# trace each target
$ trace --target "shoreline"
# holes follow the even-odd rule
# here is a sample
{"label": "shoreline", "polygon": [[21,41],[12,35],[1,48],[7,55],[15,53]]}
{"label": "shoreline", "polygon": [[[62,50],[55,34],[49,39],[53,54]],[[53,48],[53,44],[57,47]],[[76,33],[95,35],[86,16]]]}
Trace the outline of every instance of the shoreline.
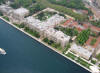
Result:
{"label": "shoreline", "polygon": [[15,28],[20,31],[27,35],[33,39],[39,42],[45,46],[49,48],[60,55],[69,60],[73,62],[83,68],[91,73],[92,71],[78,63],[70,58],[61,53],[61,52],[50,46],[46,43],[42,41],[42,40],[37,38],[26,32],[22,29],[19,28],[10,22],[6,20],[0,16],[0,20],[1,19]]}

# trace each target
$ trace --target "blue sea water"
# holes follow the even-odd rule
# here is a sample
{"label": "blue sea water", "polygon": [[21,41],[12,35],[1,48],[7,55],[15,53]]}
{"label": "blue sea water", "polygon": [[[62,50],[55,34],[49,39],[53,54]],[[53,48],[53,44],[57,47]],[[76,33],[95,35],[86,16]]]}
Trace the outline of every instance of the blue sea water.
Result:
{"label": "blue sea water", "polygon": [[69,60],[60,55],[49,48],[47,47],[35,40],[18,30],[7,23],[0,19],[0,48],[2,48],[6,50],[7,54],[5,55],[0,55],[0,73],[91,73],[81,67],[77,65]]}

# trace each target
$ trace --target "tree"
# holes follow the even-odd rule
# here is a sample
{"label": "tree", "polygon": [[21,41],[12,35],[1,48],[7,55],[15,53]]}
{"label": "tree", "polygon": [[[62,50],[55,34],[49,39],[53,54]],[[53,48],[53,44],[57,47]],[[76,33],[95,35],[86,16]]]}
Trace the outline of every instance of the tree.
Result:
{"label": "tree", "polygon": [[28,8],[30,11],[30,15],[32,15],[32,14],[44,9],[46,7],[41,4],[36,4],[34,5],[33,6]]}
{"label": "tree", "polygon": [[14,0],[14,3],[10,5],[14,8],[18,8],[22,6],[26,8],[30,6],[30,4],[31,6],[33,2],[34,4],[35,0]]}
{"label": "tree", "polygon": [[82,33],[81,31],[79,35],[78,35],[76,40],[78,44],[83,45],[84,45],[84,43],[88,40],[90,33],[90,29],[86,29],[88,30],[83,30]]}

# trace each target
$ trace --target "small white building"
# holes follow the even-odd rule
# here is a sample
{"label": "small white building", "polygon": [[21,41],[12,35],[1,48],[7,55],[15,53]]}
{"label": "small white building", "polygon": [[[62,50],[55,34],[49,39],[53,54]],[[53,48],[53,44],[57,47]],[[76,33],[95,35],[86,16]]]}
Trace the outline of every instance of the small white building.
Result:
{"label": "small white building", "polygon": [[92,55],[93,52],[90,51],[85,48],[82,47],[77,45],[74,43],[73,43],[70,49],[72,51],[78,55],[88,60],[89,60],[89,59]]}
{"label": "small white building", "polygon": [[26,9],[21,7],[21,8],[16,9],[13,11],[11,21],[14,23],[20,24],[24,21],[24,17],[28,15],[29,15],[29,10]]}
{"label": "small white building", "polygon": [[57,40],[56,42],[61,44],[62,47],[65,47],[69,41],[70,40],[70,36],[66,35],[61,31],[57,31],[55,34],[55,36]]}

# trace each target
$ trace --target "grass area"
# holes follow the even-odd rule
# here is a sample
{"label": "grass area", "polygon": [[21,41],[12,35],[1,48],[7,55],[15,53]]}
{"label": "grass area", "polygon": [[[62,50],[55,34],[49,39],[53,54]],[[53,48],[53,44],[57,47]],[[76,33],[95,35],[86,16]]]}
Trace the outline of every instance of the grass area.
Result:
{"label": "grass area", "polygon": [[83,21],[87,19],[87,16],[85,15],[83,15],[75,13],[70,9],[60,5],[53,4],[49,2],[46,0],[35,0],[38,2],[36,3],[41,3],[42,4],[46,7],[49,7],[61,12],[62,12],[71,16],[75,18],[76,20]]}
{"label": "grass area", "polygon": [[49,45],[61,51],[62,51],[62,48],[60,44],[54,42],[54,41],[47,39],[49,38],[44,38],[43,41]]}
{"label": "grass area", "polygon": [[96,54],[96,58],[100,61],[100,52],[97,56]]}
{"label": "grass area", "polygon": [[65,54],[66,52],[66,50],[67,52],[70,47],[71,45],[69,42],[63,50],[62,53]]}
{"label": "grass area", "polygon": [[66,56],[71,58],[71,59],[75,60],[75,58],[77,58],[75,55],[69,52],[68,51],[68,55],[67,53]]}
{"label": "grass area", "polygon": [[42,21],[46,20],[52,16],[56,14],[56,12],[52,12],[47,11],[43,12],[42,12],[36,16],[36,18]]}
{"label": "grass area", "polygon": [[75,28],[64,28],[60,26],[56,26],[55,28],[56,30],[60,30],[61,31],[67,35],[72,36],[77,36],[78,34],[78,30]]}
{"label": "grass area", "polygon": [[96,60],[91,60],[91,63],[96,64]]}
{"label": "grass area", "polygon": [[69,53],[65,55],[70,58],[71,58],[71,59],[76,61],[76,62],[89,69],[89,67],[92,65],[90,64],[84,60],[79,57],[78,57],[73,54],[69,52],[67,52]]}
{"label": "grass area", "polygon": [[24,30],[33,36],[37,37],[35,38],[40,38],[40,34],[37,32],[28,28],[29,27],[25,27],[25,29]]}
{"label": "grass area", "polygon": [[4,19],[8,21],[10,21],[8,17],[7,16],[3,16]]}
{"label": "grass area", "polygon": [[26,26],[23,24],[17,24],[15,23],[13,24],[20,28],[24,28]]}
{"label": "grass area", "polygon": [[89,69],[89,67],[92,65],[90,64],[79,57],[78,58],[76,61],[82,65]]}

